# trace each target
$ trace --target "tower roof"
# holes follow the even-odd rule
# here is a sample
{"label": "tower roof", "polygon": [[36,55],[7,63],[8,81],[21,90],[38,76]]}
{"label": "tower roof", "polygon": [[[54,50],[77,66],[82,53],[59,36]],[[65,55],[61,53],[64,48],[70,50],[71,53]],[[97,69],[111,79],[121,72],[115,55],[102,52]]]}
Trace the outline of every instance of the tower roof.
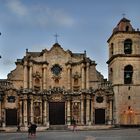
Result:
{"label": "tower roof", "polygon": [[113,29],[112,34],[107,41],[108,43],[112,37],[116,34],[119,33],[123,33],[121,32],[126,33],[136,33],[140,34],[140,32],[138,28],[135,32],[135,30],[132,26],[130,22],[132,22],[130,20],[124,17],[118,22],[118,23],[116,27]]}
{"label": "tower roof", "polygon": [[113,29],[113,33],[120,31],[134,31],[134,30],[131,24],[129,19],[123,17],[119,22],[115,28]]}

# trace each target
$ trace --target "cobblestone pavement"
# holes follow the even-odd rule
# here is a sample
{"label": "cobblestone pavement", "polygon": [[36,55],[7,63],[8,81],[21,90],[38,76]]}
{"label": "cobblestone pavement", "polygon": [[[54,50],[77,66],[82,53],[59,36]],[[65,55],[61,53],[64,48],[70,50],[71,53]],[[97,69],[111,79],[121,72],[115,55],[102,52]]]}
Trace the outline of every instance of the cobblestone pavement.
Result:
{"label": "cobblestone pavement", "polygon": [[41,132],[37,132],[37,136],[36,137],[32,137],[28,138],[28,134],[24,132],[16,133],[5,133],[1,132],[0,135],[0,140],[25,140],[29,139],[29,140],[33,139],[38,140],[140,140],[140,130],[136,129],[120,129],[116,130],[103,130],[85,131],[78,131],[74,132],[70,131],[51,131]]}

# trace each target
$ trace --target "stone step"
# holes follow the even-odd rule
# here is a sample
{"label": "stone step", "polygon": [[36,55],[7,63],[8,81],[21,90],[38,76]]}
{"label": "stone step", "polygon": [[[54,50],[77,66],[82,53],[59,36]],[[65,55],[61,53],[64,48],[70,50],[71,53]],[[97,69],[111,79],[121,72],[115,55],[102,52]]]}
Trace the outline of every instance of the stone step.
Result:
{"label": "stone step", "polygon": [[67,125],[50,125],[49,128],[49,130],[67,130]]}

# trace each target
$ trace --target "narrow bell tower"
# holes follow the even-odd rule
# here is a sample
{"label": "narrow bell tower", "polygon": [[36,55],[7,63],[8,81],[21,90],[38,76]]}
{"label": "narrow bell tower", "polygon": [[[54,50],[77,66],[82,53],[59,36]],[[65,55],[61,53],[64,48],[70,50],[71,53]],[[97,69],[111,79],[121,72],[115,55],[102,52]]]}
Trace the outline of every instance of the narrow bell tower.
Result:
{"label": "narrow bell tower", "polygon": [[119,21],[119,22],[115,28],[113,30],[112,34],[108,40],[107,43],[108,41],[109,58],[107,62],[108,66],[108,78],[111,83],[112,83],[114,92],[114,100],[115,98],[114,107],[114,114],[113,112],[114,118],[114,123],[117,125],[140,125],[140,113],[140,33],[139,29],[135,30],[132,26],[129,20],[124,17]]}

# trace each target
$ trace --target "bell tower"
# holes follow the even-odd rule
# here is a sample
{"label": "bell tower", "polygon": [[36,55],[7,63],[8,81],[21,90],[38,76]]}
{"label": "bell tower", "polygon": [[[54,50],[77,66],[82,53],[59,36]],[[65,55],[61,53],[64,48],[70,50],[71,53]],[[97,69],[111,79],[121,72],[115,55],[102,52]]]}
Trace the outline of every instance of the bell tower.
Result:
{"label": "bell tower", "polygon": [[111,83],[112,83],[114,92],[114,110],[113,114],[114,118],[114,123],[117,125],[139,125],[140,123],[140,111],[140,33],[139,29],[135,30],[132,26],[129,20],[123,17],[119,22],[115,28],[113,30],[112,34],[108,40],[108,44],[109,58],[107,62],[108,66],[108,78]]}

